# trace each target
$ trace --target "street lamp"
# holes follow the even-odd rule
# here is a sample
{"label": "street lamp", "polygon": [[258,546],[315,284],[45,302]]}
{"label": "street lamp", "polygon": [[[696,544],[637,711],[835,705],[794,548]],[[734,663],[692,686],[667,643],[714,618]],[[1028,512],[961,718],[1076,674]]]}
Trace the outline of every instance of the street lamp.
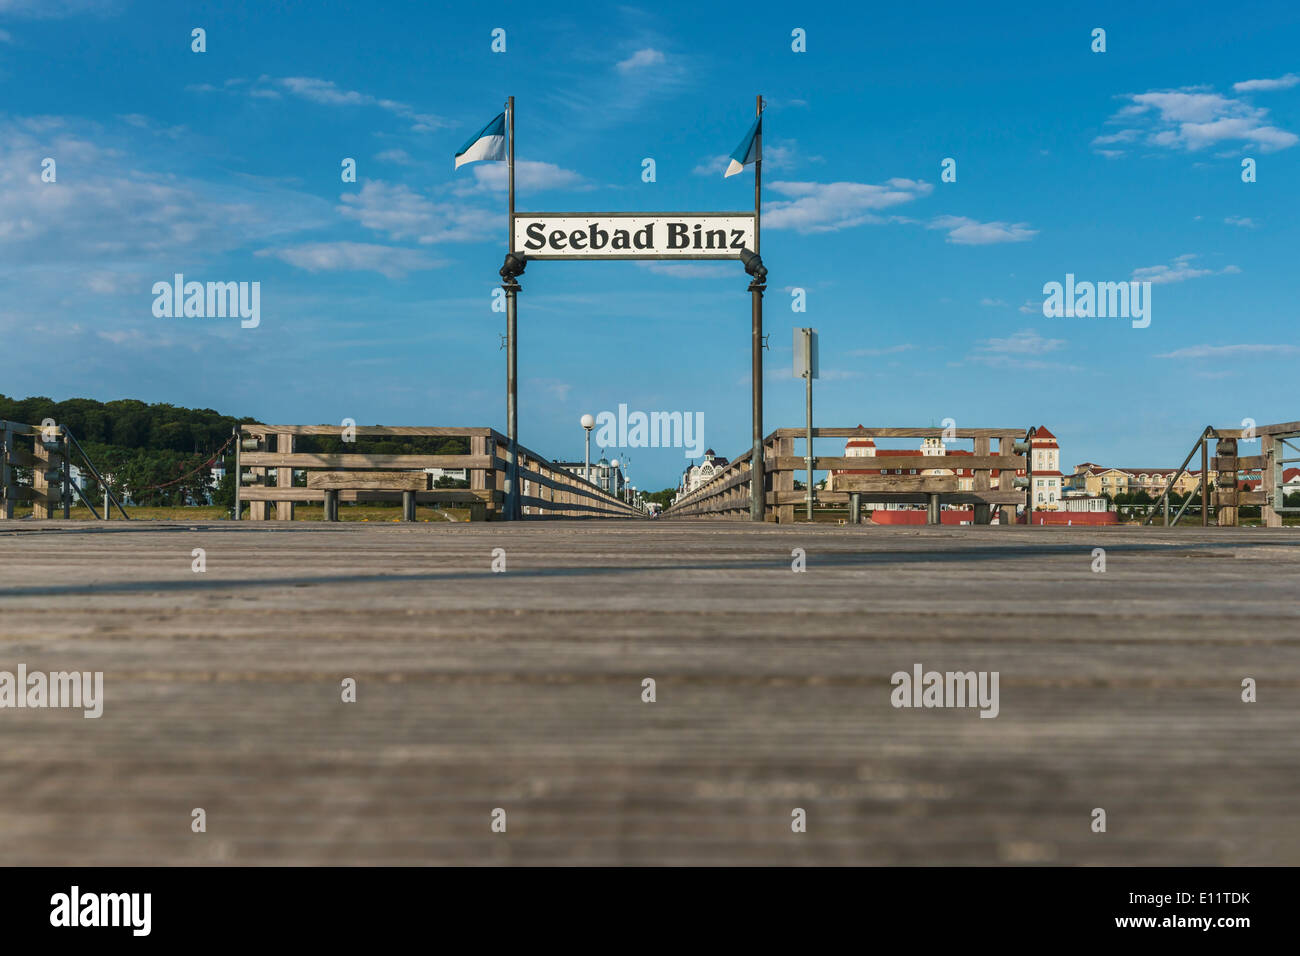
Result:
{"label": "street lamp", "polygon": [[609,462],[609,484],[607,489],[609,493],[615,497],[619,496],[617,484],[617,479],[619,464],[619,459],[615,458]]}
{"label": "street lamp", "polygon": [[585,479],[589,484],[591,479],[590,470],[590,443],[591,431],[595,423],[594,417],[590,414],[585,414],[580,418],[580,423],[585,432]]}

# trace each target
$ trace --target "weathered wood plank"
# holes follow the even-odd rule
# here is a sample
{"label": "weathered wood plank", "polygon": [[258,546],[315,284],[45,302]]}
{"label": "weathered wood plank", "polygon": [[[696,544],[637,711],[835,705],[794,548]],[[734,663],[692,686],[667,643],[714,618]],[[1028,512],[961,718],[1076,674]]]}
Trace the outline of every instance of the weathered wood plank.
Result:
{"label": "weathered wood plank", "polygon": [[[891,438],[922,438],[927,437],[942,438],[951,434],[960,439],[1007,437],[1017,439],[1024,439],[1027,429],[1023,428],[959,428],[950,430],[939,427],[903,427],[825,428],[813,427],[814,438],[850,438],[854,437]],[[806,428],[778,428],[771,434],[778,438],[801,438],[806,436]]]}
{"label": "weathered wood plank", "polygon": [[[1294,529],[866,528],[711,521],[262,525],[51,521],[0,529],[0,643],[32,671],[72,668],[105,672],[104,716],[9,708],[0,720],[0,842],[8,865],[831,864],[1298,865],[1300,853],[1300,609],[1294,600],[1300,548]],[[920,663],[927,669],[1000,672],[1000,716],[981,720],[973,709],[894,709],[891,675]],[[1262,675],[1260,704],[1242,703],[1240,679]],[[1102,805],[1111,816],[1107,835],[1091,833],[1089,810]],[[208,834],[189,832],[192,806],[208,808]],[[358,704],[340,702],[342,678],[358,680]],[[508,834],[488,829],[494,807],[509,811]],[[809,832],[791,833],[791,808],[807,809]],[[191,547],[207,550],[207,573],[191,572]],[[1107,573],[1090,570],[1096,545],[1108,549]],[[791,550],[806,550],[807,573],[791,573]],[[510,560],[503,575],[489,569],[495,547]],[[641,701],[645,677],[657,681],[657,702]]]}
{"label": "weathered wood plank", "polygon": [[835,491],[847,492],[954,492],[959,489],[958,478],[954,476],[914,475],[878,475],[840,474],[835,477]]}
{"label": "weathered wood plank", "polygon": [[[480,427],[435,426],[356,426],[351,430],[358,437],[481,437],[490,433],[492,429]],[[317,426],[246,424],[240,427],[245,434],[261,436],[271,433],[295,436],[313,436],[340,437],[344,430],[342,426],[322,425]]]}
{"label": "weathered wood plank", "polygon": [[410,472],[388,471],[313,471],[307,473],[307,487],[311,489],[396,490],[427,490],[429,486],[429,475],[423,471]]}
{"label": "weathered wood plank", "polygon": [[241,456],[241,463],[246,467],[346,469],[388,469],[405,470],[430,467],[484,469],[492,467],[492,458],[488,456],[458,455],[379,454],[340,453],[335,454],[256,452],[244,452]]}
{"label": "weathered wood plank", "polygon": [[[921,470],[944,469],[988,469],[1013,470],[1025,468],[1025,458],[1018,456],[926,456],[918,454],[914,456],[866,457],[817,457],[814,466],[817,470],[914,469]],[[776,467],[780,469],[795,469],[806,467],[801,457],[776,457]]]}

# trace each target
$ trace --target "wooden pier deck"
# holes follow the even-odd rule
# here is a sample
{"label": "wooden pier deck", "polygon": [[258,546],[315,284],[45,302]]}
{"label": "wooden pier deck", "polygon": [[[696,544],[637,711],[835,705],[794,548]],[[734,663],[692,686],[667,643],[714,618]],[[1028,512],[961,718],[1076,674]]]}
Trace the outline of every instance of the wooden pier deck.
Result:
{"label": "wooden pier deck", "polygon": [[[0,671],[103,670],[105,704],[100,720],[67,710],[0,709],[0,864],[1300,864],[1300,529],[1210,529],[756,526],[741,522],[604,520],[505,524],[6,523],[0,527]],[[889,675],[919,663],[927,669],[1000,672],[1000,716],[982,720],[973,709],[894,709]],[[340,701],[342,678],[357,679],[357,703]],[[1258,703],[1241,702],[1244,677],[1258,681]],[[191,809],[207,811],[207,833],[191,833]],[[807,833],[791,833],[792,809],[807,810]],[[793,548],[806,549],[807,573],[791,572]],[[1107,833],[1090,831],[1095,807],[1107,810]],[[644,677],[657,681],[657,702],[641,702]],[[507,832],[491,832],[493,809],[506,810]],[[207,572],[191,571],[193,548],[205,549]],[[1106,548],[1106,573],[1091,571],[1096,546]],[[493,548],[505,549],[507,571],[492,573]]]}

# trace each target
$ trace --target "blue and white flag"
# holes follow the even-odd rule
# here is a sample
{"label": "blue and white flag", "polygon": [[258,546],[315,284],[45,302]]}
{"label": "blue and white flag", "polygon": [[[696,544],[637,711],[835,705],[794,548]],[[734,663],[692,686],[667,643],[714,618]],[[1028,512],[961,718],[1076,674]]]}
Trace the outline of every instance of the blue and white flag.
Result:
{"label": "blue and white flag", "polygon": [[724,178],[741,172],[744,166],[752,164],[757,160],[758,138],[761,131],[761,116],[759,116],[737,148],[731,155],[729,164],[724,174]]}
{"label": "blue and white flag", "polygon": [[472,136],[455,156],[455,167],[459,168],[463,164],[479,161],[506,161],[505,113],[503,112],[492,120],[480,131]]}

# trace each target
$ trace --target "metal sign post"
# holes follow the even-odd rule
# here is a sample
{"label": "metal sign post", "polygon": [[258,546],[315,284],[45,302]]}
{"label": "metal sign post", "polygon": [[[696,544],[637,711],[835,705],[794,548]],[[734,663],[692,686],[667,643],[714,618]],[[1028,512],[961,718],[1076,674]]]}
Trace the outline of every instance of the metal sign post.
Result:
{"label": "metal sign post", "polygon": [[[762,300],[767,273],[759,254],[761,203],[761,126],[757,125],[754,139],[755,199],[753,212],[628,213],[624,212],[515,212],[515,175],[514,96],[506,102],[505,129],[508,170],[509,250],[500,272],[506,300],[508,459],[506,518],[516,518],[520,515],[517,481],[517,335],[516,298],[520,286],[517,280],[529,260],[596,259],[740,260],[751,279],[747,289],[751,293],[752,327],[752,395],[753,442],[751,462],[751,518],[763,522],[766,506],[762,426]],[[764,105],[761,95],[756,99],[756,114],[761,117]]]}
{"label": "metal sign post", "polygon": [[794,376],[804,378],[806,383],[806,443],[807,485],[806,489],[807,519],[811,522],[813,518],[814,494],[813,409],[812,381],[819,376],[817,330],[810,328],[795,328],[794,333]]}

